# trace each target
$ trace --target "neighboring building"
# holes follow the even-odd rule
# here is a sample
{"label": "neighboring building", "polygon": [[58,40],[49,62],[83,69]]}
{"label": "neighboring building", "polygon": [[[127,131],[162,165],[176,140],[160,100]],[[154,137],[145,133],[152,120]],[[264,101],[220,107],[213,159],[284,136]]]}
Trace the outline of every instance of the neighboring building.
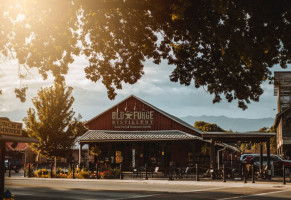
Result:
{"label": "neighboring building", "polygon": [[285,156],[289,156],[287,157],[291,158],[291,107],[290,107],[279,113],[278,113],[276,117],[274,126],[276,130],[277,142],[277,154],[284,157]]}
{"label": "neighboring building", "polygon": [[[172,165],[181,167],[192,166],[196,163],[206,164],[209,163],[209,154],[201,152],[204,146],[209,146],[209,141],[204,141],[201,136],[204,133],[178,118],[163,111],[135,96],[131,95],[116,105],[103,112],[87,122],[86,125],[89,130],[79,140],[81,147],[85,144],[89,144],[89,150],[93,147],[98,150],[98,156],[95,156],[94,162],[91,162],[91,166],[97,163],[104,163],[115,166],[122,163],[123,169],[128,170],[142,166],[146,164],[151,168],[158,167],[163,170]],[[220,144],[216,144],[217,149],[227,149],[231,152],[235,151],[232,146]]]}
{"label": "neighboring building", "polygon": [[11,158],[14,160],[20,161],[21,164],[29,163],[33,163],[35,159],[36,155],[31,149],[28,144],[24,143],[10,142],[6,142],[6,156]]}
{"label": "neighboring building", "polygon": [[[81,163],[85,163],[92,162],[92,159],[95,159],[91,156],[89,156],[89,147],[88,145],[84,145],[83,147],[82,145],[82,153],[81,157],[82,157]],[[79,149],[80,147],[78,142],[77,141],[78,141],[80,137],[78,137],[77,136],[76,141],[74,145],[72,148],[72,160],[74,163],[78,163],[80,159],[79,158],[80,154],[79,156]],[[85,167],[87,167],[86,165]]]}
{"label": "neighboring building", "polygon": [[277,142],[277,154],[281,156],[286,156],[291,157],[291,102],[291,72],[289,71],[287,72],[274,72],[275,76],[274,89],[274,95],[278,97],[277,104],[278,113],[276,117],[274,126],[276,130]]}
{"label": "neighboring building", "polygon": [[[6,158],[11,158],[12,160],[19,161],[21,165],[25,164],[26,163],[44,163],[51,162],[51,159],[48,159],[33,151],[27,143],[7,142],[6,143]],[[74,146],[72,148],[72,162],[77,163],[78,163],[79,159],[79,145],[77,141]],[[88,145],[84,145],[82,152],[83,158],[83,162],[86,162],[92,160],[92,157],[89,157],[88,149]],[[69,162],[64,158],[60,158],[59,161],[60,162],[64,163]]]}

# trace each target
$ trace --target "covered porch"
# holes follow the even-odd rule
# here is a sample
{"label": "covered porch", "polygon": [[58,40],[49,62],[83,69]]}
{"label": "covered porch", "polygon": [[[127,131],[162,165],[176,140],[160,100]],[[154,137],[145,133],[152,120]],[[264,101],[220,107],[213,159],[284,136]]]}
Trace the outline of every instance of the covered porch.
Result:
{"label": "covered porch", "polygon": [[[211,141],[210,142],[211,151],[210,156],[210,167],[213,171],[215,175],[215,171],[217,168],[217,163],[216,152],[217,150],[215,145],[221,143],[236,143],[240,142],[245,143],[256,143],[260,144],[260,164],[259,168],[260,172],[260,177],[262,177],[263,169],[263,146],[264,142],[266,144],[267,154],[267,166],[268,174],[270,174],[271,165],[270,156],[270,138],[276,135],[275,133],[271,133],[251,132],[245,132],[241,133],[237,132],[233,133],[221,132],[206,132],[202,134],[203,138],[203,139]],[[267,177],[271,179],[271,176]]]}
{"label": "covered porch", "polygon": [[[195,167],[195,164],[199,164],[200,168],[208,169],[210,160],[209,151],[210,143],[197,136],[178,130],[146,131],[113,131],[90,130],[79,138],[80,145],[79,154],[79,164],[82,165],[82,164],[88,168],[94,168],[96,164],[116,167],[122,164],[122,169],[125,171],[132,171],[135,169],[142,168],[146,166],[152,171],[158,167],[159,171],[167,173],[172,168],[178,168]],[[94,155],[94,160],[88,163],[84,163],[82,157],[82,146],[85,144],[89,144],[89,149],[93,148],[99,152],[98,156]],[[217,145],[217,149],[225,149],[231,153],[233,150],[231,146],[224,144]]]}

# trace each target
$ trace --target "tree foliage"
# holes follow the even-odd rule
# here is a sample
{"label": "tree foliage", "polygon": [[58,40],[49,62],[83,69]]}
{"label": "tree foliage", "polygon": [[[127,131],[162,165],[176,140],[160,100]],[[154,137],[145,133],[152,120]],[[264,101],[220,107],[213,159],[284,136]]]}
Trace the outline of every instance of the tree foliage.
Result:
{"label": "tree foliage", "polygon": [[80,115],[78,118],[74,117],[75,113],[71,107],[74,101],[74,99],[71,94],[73,88],[66,86],[64,82],[59,83],[55,82],[53,86],[40,89],[37,96],[32,99],[35,109],[30,107],[24,120],[26,127],[26,131],[30,137],[37,138],[40,142],[32,144],[32,148],[41,154],[47,157],[67,157],[71,151],[71,148],[74,144],[76,137],[81,135],[87,131],[80,119]]}
{"label": "tree foliage", "polygon": [[197,121],[194,123],[194,127],[202,131],[203,132],[225,132],[225,130],[220,127],[216,124],[213,124],[202,121]]}
{"label": "tree foliage", "polygon": [[[267,133],[276,133],[275,128],[274,130],[274,126],[273,126],[269,128],[268,127],[264,127],[258,130],[258,132]],[[271,150],[275,150],[274,151],[278,148],[277,147],[276,135],[270,138],[270,146]],[[256,148],[255,146],[254,148],[258,149],[258,147]]]}
{"label": "tree foliage", "polygon": [[27,68],[37,68],[45,80],[49,71],[58,77],[67,73],[69,64],[74,61],[74,57],[82,54],[88,57],[89,65],[84,68],[87,78],[95,82],[100,81],[106,86],[109,98],[113,99],[116,95],[116,89],[122,89],[123,83],[135,84],[144,74],[144,61],[149,58],[158,65],[163,58],[176,67],[170,76],[170,80],[188,86],[192,84],[197,88],[204,87],[209,93],[214,95],[213,103],[220,102],[223,96],[229,101],[238,100],[238,106],[245,110],[250,101],[258,101],[263,91],[261,86],[262,82],[271,78],[270,68],[277,64],[284,68],[290,63],[290,41],[291,5],[288,0],[272,1],[247,1],[227,0],[223,1],[203,0],[148,0],[144,1],[130,0],[61,0],[41,1],[29,0],[18,1],[14,0],[6,1],[2,0],[0,8],[0,37],[0,51],[3,56],[11,54],[18,60],[19,64]]}

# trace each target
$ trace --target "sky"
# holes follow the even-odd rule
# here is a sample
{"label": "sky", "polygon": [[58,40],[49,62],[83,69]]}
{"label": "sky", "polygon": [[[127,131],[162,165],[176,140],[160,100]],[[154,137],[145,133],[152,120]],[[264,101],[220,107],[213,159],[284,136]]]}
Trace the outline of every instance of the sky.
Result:
{"label": "sky", "polygon": [[[143,77],[134,85],[124,84],[122,90],[117,90],[117,95],[115,100],[108,100],[107,93],[105,86],[100,81],[95,83],[85,78],[84,68],[88,63],[85,57],[79,57],[70,65],[70,69],[66,79],[67,85],[74,87],[73,94],[75,100],[73,107],[76,115],[81,114],[84,120],[88,120],[92,118],[111,107],[130,95],[134,95],[167,112],[178,117],[184,117],[189,115],[196,116],[206,115],[211,116],[225,116],[235,118],[250,118],[250,119],[271,117],[275,118],[277,111],[276,109],[277,99],[273,94],[274,86],[267,83],[263,84],[264,93],[260,98],[260,102],[252,102],[248,105],[248,109],[244,111],[237,107],[237,102],[228,103],[224,100],[220,103],[212,104],[213,96],[208,93],[202,88],[196,89],[194,85],[184,86],[177,83],[170,82],[169,77],[175,66],[169,66],[166,61],[161,63],[160,65],[156,65],[146,60],[144,69],[145,73]],[[28,77],[24,80],[19,80],[17,75],[18,67],[16,60],[7,60],[0,63],[0,88],[3,90],[0,96],[0,117],[7,117],[12,121],[17,121],[21,122],[26,115],[29,107],[33,107],[31,100],[37,93],[40,88],[48,86],[53,83],[53,78],[50,76],[48,80],[43,80],[41,76],[34,70],[30,70]],[[28,86],[27,95],[27,99],[25,103],[21,103],[19,99],[15,97],[14,89],[21,87],[19,85]],[[274,70],[280,69],[275,67]]]}

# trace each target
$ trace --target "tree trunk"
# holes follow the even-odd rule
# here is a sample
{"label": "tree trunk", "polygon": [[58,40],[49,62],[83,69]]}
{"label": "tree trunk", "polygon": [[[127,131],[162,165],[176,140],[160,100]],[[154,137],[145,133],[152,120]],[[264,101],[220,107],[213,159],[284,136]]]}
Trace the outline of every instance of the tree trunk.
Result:
{"label": "tree trunk", "polygon": [[54,172],[56,175],[57,169],[57,157],[55,157],[54,162],[55,160],[54,165]]}

